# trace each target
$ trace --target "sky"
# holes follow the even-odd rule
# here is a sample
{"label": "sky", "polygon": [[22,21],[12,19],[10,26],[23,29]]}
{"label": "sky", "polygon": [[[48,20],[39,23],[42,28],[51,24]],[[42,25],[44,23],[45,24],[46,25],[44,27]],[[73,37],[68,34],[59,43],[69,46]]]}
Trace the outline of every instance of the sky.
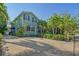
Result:
{"label": "sky", "polygon": [[27,11],[32,12],[40,19],[46,20],[51,16],[56,13],[61,14],[66,12],[71,14],[74,15],[79,14],[79,4],[75,3],[69,3],[71,4],[65,3],[9,3],[5,4],[7,7],[7,11],[9,16],[9,20],[11,20],[11,21],[15,19],[22,11]]}

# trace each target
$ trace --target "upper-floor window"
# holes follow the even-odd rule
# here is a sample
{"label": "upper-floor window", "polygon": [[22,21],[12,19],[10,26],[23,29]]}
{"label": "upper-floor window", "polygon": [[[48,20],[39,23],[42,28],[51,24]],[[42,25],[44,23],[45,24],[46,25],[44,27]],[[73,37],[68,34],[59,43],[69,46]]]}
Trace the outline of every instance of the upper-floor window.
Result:
{"label": "upper-floor window", "polygon": [[32,18],[32,22],[37,22],[37,21],[33,16]]}
{"label": "upper-floor window", "polygon": [[26,15],[24,13],[23,17],[24,21],[26,19]]}
{"label": "upper-floor window", "polygon": [[33,16],[32,18],[32,22],[35,22],[35,20]]}
{"label": "upper-floor window", "polygon": [[30,16],[25,14],[23,16],[24,21],[25,20],[30,20]]}
{"label": "upper-floor window", "polygon": [[30,16],[28,16],[28,20],[30,20]]}

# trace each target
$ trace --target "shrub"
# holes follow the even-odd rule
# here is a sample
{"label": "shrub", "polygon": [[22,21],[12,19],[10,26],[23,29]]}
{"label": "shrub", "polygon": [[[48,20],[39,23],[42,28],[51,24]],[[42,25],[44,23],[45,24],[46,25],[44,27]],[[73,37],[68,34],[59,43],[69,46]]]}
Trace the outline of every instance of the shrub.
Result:
{"label": "shrub", "polygon": [[43,37],[48,39],[59,40],[66,41],[67,40],[65,35],[61,34],[44,34]]}
{"label": "shrub", "polygon": [[43,37],[49,39],[51,39],[53,35],[54,34],[44,34]]}
{"label": "shrub", "polygon": [[57,35],[53,35],[52,39],[59,40],[65,40],[65,36],[61,34],[55,34]]}
{"label": "shrub", "polygon": [[19,28],[17,32],[16,31],[16,36],[23,36],[24,34],[24,29],[23,28]]}
{"label": "shrub", "polygon": [[74,35],[64,35],[66,41],[70,41],[73,40]]}
{"label": "shrub", "polygon": [[38,35],[40,36],[38,37],[42,37],[43,39],[44,33],[42,33]]}

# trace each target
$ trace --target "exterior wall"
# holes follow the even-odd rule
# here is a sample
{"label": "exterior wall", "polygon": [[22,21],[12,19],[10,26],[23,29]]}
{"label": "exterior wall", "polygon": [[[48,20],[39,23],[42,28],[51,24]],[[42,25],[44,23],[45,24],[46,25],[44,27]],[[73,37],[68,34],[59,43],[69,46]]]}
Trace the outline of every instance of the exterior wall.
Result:
{"label": "exterior wall", "polygon": [[[17,18],[15,26],[14,24],[15,30],[16,33],[17,31],[17,29],[21,27],[25,26],[25,27],[26,31],[25,29],[24,34],[25,36],[36,35],[38,34],[37,22],[38,20],[35,16],[34,14],[30,13],[20,13],[22,14],[18,17]],[[30,31],[27,31],[27,26],[31,27],[30,28]],[[35,28],[35,31],[31,31],[34,30],[31,28]],[[28,17],[29,17],[29,18],[28,19]]]}
{"label": "exterior wall", "polygon": [[[31,31],[31,28],[30,31],[25,31],[25,35],[37,35],[37,29],[38,31],[37,26],[37,22],[33,22],[32,20],[38,21],[37,20],[32,14],[26,14],[26,18],[29,16],[30,19],[29,20],[27,19],[24,20],[23,18],[23,25],[27,23],[28,26],[29,24],[30,28],[34,27],[35,29],[35,31]],[[32,19],[33,16],[34,19]],[[25,22],[25,23],[24,24],[24,22]]]}

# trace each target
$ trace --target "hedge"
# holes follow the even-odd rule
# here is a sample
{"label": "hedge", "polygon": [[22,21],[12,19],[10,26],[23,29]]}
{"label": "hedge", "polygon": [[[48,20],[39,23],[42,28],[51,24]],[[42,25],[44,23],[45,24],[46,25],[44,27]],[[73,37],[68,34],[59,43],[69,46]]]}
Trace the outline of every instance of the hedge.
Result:
{"label": "hedge", "polygon": [[66,35],[60,34],[44,34],[43,37],[44,38],[56,40],[69,41],[73,38],[72,37],[70,34],[69,39],[67,39]]}

